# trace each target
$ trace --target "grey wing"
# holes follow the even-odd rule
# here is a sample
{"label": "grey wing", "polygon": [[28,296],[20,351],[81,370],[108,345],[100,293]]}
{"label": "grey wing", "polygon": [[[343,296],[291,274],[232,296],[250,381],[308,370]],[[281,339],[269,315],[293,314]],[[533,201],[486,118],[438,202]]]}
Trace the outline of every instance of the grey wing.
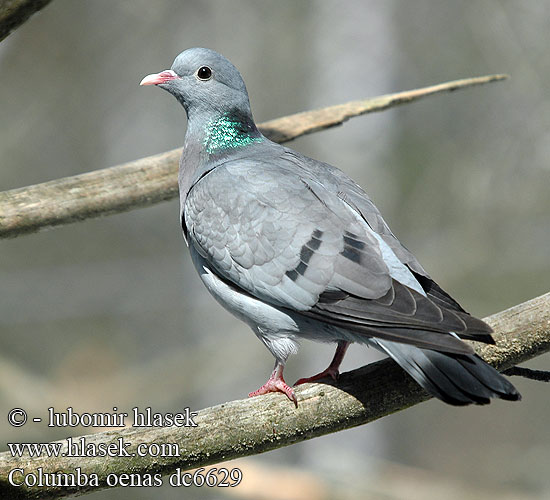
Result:
{"label": "grey wing", "polygon": [[[199,253],[209,261],[223,279],[229,280],[247,293],[277,306],[306,311],[316,304],[321,294],[331,286],[346,289],[358,296],[369,298],[379,297],[387,291],[391,281],[383,260],[373,253],[367,266],[352,261],[344,266],[345,258],[340,254],[346,250],[341,232],[347,227],[360,226],[349,213],[339,217],[320,202],[304,180],[287,169],[270,166],[264,168],[256,162],[240,160],[215,168],[192,187],[185,203],[184,216],[190,243],[194,245]],[[374,249],[376,240],[370,242]]]}
{"label": "grey wing", "polygon": [[471,353],[471,348],[447,332],[474,336],[486,334],[488,326],[458,311],[451,311],[429,298],[411,270],[398,257],[389,244],[366,223],[356,209],[305,172],[280,166],[240,160],[216,168],[201,179],[191,190],[185,205],[185,221],[190,242],[211,264],[220,277],[239,287],[242,291],[278,307],[286,308],[366,337],[375,337],[450,352]]}
{"label": "grey wing", "polygon": [[[323,178],[325,187],[339,197],[359,214],[372,230],[381,237],[397,257],[412,273],[430,299],[442,307],[448,308],[462,313],[466,313],[459,303],[443,290],[428,274],[417,259],[401,242],[393,233],[375,205],[363,189],[342,171],[328,164],[317,161],[299,154],[287,148],[283,156],[285,160],[302,167],[306,165],[315,175]],[[483,341],[492,343],[492,338],[487,336]],[[485,325],[486,333],[491,332],[490,328]]]}

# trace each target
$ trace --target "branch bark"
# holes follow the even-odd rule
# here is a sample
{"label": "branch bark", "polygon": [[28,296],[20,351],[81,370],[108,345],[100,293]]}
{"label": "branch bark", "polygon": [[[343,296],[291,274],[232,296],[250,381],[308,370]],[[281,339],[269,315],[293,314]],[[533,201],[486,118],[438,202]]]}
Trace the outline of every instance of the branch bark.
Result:
{"label": "branch bark", "polygon": [[31,16],[33,14],[47,5],[52,0],[0,0],[0,42],[4,39],[13,31],[28,20]]}
{"label": "branch bark", "polygon": [[[112,214],[150,205],[173,198],[178,195],[177,172],[181,148],[117,166],[0,193],[0,237],[5,238],[35,232],[43,228],[71,223],[93,217]],[[505,79],[507,75],[492,75],[458,80],[419,89],[391,94],[369,99],[350,102],[317,110],[295,114],[263,123],[259,127],[265,136],[277,142],[289,141],[303,135],[339,125],[351,118],[413,101],[427,96]]]}
{"label": "branch bark", "polygon": [[[297,410],[282,393],[230,402],[199,411],[196,419],[197,427],[148,429],[129,428],[85,436],[87,443],[111,443],[120,438],[131,444],[129,451],[134,452],[140,443],[177,443],[181,452],[178,457],[99,457],[77,458],[66,457],[50,458],[12,457],[9,452],[0,453],[0,497],[12,499],[46,499],[61,498],[77,493],[82,494],[106,487],[106,478],[109,473],[169,474],[179,467],[183,470],[210,465],[236,458],[261,453],[326,434],[367,423],[429,399],[428,395],[392,361],[384,360],[341,375],[338,384],[306,384],[297,388],[299,403]],[[550,350],[550,293],[549,293],[484,319],[495,329],[496,346],[476,346],[480,355],[498,369],[503,370]],[[74,473],[76,466],[85,474],[98,473],[100,486],[96,487],[15,487],[9,484],[8,472],[18,467],[25,469],[25,473],[33,473],[41,466],[44,472]]]}

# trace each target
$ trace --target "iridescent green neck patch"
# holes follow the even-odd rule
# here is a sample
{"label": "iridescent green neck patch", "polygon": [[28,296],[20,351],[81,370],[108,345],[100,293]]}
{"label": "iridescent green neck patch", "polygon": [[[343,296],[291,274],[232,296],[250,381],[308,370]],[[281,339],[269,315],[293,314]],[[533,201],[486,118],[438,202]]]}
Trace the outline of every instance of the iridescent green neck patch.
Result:
{"label": "iridescent green neck patch", "polygon": [[247,123],[248,122],[232,117],[228,112],[220,117],[207,123],[205,130],[205,137],[203,143],[208,154],[216,153],[226,149],[235,149],[256,142],[261,142],[263,138],[253,124]]}

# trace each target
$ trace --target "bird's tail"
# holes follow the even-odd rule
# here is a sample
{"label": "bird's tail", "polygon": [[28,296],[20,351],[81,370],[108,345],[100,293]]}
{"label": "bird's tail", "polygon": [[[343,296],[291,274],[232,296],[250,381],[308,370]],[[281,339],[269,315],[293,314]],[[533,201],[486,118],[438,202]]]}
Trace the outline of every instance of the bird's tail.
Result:
{"label": "bird's tail", "polygon": [[432,395],[449,404],[459,406],[471,404],[488,404],[491,398],[499,398],[507,400],[520,400],[521,396],[514,386],[496,370],[475,354],[454,354],[419,348],[409,345],[378,339],[370,339],[391,357],[420,385]]}

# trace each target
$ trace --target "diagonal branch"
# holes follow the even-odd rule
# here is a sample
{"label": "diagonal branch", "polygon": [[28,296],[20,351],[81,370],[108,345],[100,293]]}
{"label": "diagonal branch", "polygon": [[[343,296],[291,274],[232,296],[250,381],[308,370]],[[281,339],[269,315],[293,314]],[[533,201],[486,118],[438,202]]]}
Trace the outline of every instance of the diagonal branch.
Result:
{"label": "diagonal branch", "polygon": [[[82,494],[106,487],[106,478],[109,473],[172,474],[178,467],[184,470],[213,464],[239,457],[257,454],[333,432],[367,423],[427,400],[429,396],[392,361],[384,360],[342,375],[338,384],[306,384],[297,388],[299,406],[296,410],[284,395],[276,394],[230,402],[200,411],[195,419],[197,427],[146,429],[129,428],[85,436],[87,443],[112,443],[120,439],[131,444],[128,451],[135,452],[140,443],[177,443],[180,451],[177,457],[142,457],[32,458],[27,455],[20,458],[13,458],[9,452],[0,453],[0,498],[47,499],[59,498],[78,493]],[[497,346],[482,346],[478,352],[490,363],[501,370],[534,357],[550,350],[550,292],[485,319],[494,329]],[[83,474],[98,474],[99,487],[13,487],[8,481],[9,471],[19,467],[25,469],[25,474],[34,473],[41,466],[44,472],[74,473],[78,466]],[[16,482],[21,482],[21,475],[15,475]]]}
{"label": "diagonal branch", "polygon": [[33,14],[47,5],[52,0],[0,0],[0,42],[4,39],[13,31],[28,20],[31,16]]}
{"label": "diagonal branch", "polygon": [[[180,148],[121,165],[31,186],[0,192],[0,237],[15,237],[23,234],[35,232],[43,228],[71,223],[93,217],[112,214],[150,205],[174,198],[177,194],[177,173]],[[317,110],[292,115],[263,123],[259,127],[268,138],[278,142],[285,142],[303,135],[339,125],[351,118],[413,101],[427,96],[505,79],[507,75],[492,75],[458,80],[419,89],[386,95],[370,99],[350,102]]]}

